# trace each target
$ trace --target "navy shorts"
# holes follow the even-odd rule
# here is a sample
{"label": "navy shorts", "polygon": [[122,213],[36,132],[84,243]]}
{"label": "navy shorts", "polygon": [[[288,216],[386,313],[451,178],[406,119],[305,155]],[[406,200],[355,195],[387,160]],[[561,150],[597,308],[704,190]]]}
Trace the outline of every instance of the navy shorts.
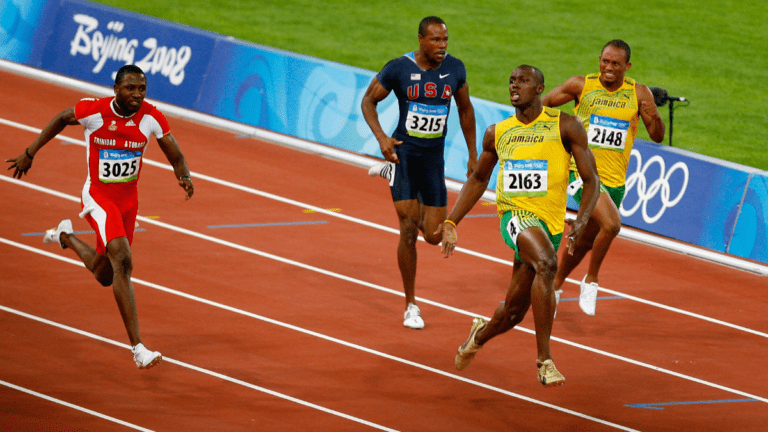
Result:
{"label": "navy shorts", "polygon": [[395,172],[391,192],[394,201],[418,199],[423,205],[435,207],[447,207],[447,193],[445,178],[444,146],[438,146],[431,148],[426,148],[403,142],[403,144],[395,146],[395,151],[400,162],[395,165]]}

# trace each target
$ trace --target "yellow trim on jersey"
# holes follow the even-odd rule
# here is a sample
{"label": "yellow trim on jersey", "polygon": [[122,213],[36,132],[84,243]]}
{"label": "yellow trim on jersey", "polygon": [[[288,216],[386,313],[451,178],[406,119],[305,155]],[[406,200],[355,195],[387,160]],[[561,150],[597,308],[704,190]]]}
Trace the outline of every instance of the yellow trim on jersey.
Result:
{"label": "yellow trim on jersey", "polygon": [[[495,145],[499,160],[499,169],[496,191],[497,208],[500,215],[507,211],[520,209],[532,212],[547,224],[551,234],[555,235],[563,232],[567,197],[566,192],[568,181],[570,155],[564,148],[560,133],[560,110],[543,106],[543,112],[532,122],[526,125],[513,116],[498,123],[495,129]],[[542,185],[546,181],[546,190]]]}
{"label": "yellow trim on jersey", "polygon": [[[588,143],[594,154],[599,178],[604,185],[610,187],[619,187],[625,184],[626,172],[634,141],[637,134],[639,119],[639,112],[635,80],[626,77],[621,87],[612,93],[605,89],[599,79],[600,73],[586,75],[583,90],[579,98],[579,102],[575,107],[574,112],[581,121],[588,132]],[[605,144],[605,133],[601,136],[594,129],[590,131],[590,121],[593,114],[605,118],[618,120],[621,124],[628,123],[624,128],[626,135],[621,138],[624,146],[623,151],[618,151]],[[622,132],[615,132],[617,137],[621,136]],[[603,145],[595,144],[599,141],[603,141]],[[611,143],[614,137],[610,134]],[[617,129],[608,129],[612,131]]]}

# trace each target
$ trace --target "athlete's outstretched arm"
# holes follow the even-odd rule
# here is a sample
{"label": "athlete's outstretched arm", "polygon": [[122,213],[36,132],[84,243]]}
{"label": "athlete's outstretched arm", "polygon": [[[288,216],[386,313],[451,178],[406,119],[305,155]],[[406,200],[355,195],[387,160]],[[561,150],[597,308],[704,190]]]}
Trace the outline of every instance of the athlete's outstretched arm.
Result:
{"label": "athlete's outstretched arm", "polygon": [[442,229],[443,238],[441,248],[445,258],[452,254],[457,240],[456,225],[461,221],[483,194],[487,188],[491,176],[498,160],[498,156],[495,146],[495,123],[486,129],[483,140],[483,150],[479,158],[477,166],[461,190],[458,198],[447,218],[451,222],[444,222],[435,234],[439,234]]}
{"label": "athlete's outstretched arm", "polygon": [[31,168],[32,160],[40,149],[69,125],[74,125],[78,123],[74,113],[74,106],[63,111],[53,118],[45,128],[41,132],[37,138],[22,154],[15,158],[11,159],[5,159],[12,164],[7,169],[15,169],[12,177],[20,179]]}
{"label": "athlete's outstretched arm", "polygon": [[559,107],[571,101],[578,101],[584,86],[585,78],[582,76],[573,76],[561,85],[556,87],[546,94],[542,99],[542,105],[550,107]]}
{"label": "athlete's outstretched arm", "polygon": [[467,146],[469,155],[468,160],[468,166],[467,177],[469,178],[476,167],[477,163],[476,132],[475,114],[473,106],[471,102],[467,82],[465,85],[454,93],[454,98],[456,102],[459,113],[459,119],[462,130]]}
{"label": "athlete's outstretched arm", "polygon": [[651,139],[655,142],[660,143],[663,141],[665,133],[665,125],[661,117],[655,104],[653,96],[650,90],[647,86],[638,84],[636,87],[636,91],[639,105],[639,113],[642,118]]}
{"label": "athlete's outstretched arm", "polygon": [[194,193],[194,187],[190,176],[190,172],[185,159],[176,140],[170,132],[168,134],[157,140],[159,145],[171,165],[173,166],[175,175],[178,180],[179,184],[187,193],[186,200],[190,199]]}
{"label": "athlete's outstretched arm", "polygon": [[365,93],[361,104],[361,108],[364,117],[368,125],[379,143],[382,154],[387,161],[398,163],[398,158],[394,150],[394,146],[403,143],[389,136],[383,131],[378,118],[378,114],[376,110],[377,104],[387,97],[390,92],[383,87],[376,77],[374,77]]}
{"label": "athlete's outstretched arm", "polygon": [[577,117],[561,112],[560,121],[561,136],[564,144],[573,156],[580,177],[583,181],[583,192],[580,207],[575,221],[568,221],[571,228],[568,235],[568,252],[572,254],[577,241],[585,228],[599,197],[600,191],[600,183],[593,153],[589,148],[587,134],[582,124]]}

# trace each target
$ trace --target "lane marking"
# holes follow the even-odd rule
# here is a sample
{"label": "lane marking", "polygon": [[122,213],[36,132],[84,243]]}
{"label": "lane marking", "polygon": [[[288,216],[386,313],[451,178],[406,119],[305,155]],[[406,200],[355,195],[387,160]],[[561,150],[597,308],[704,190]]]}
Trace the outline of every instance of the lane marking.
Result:
{"label": "lane marking", "polygon": [[76,405],[70,403],[53,397],[24,388],[2,380],[0,380],[0,384],[15,390],[65,406],[103,419],[134,429],[145,432],[154,432],[154,431],[101,413]]}
{"label": "lane marking", "polygon": [[210,225],[206,228],[216,229],[221,228],[230,228],[253,227],[280,226],[304,225],[323,224],[327,224],[327,221],[306,221],[304,222],[285,222],[263,223],[240,224],[222,225]]}
{"label": "lane marking", "polygon": [[[185,229],[157,221],[146,220],[151,223],[167,229],[246,252],[259,256],[312,271],[349,282],[399,296],[404,298],[404,293],[371,283],[278,256]],[[768,404],[768,400],[751,394],[706,381],[642,362],[631,359],[578,343],[557,337],[552,336],[551,340],[598,354],[687,380],[750,398],[756,398]],[[420,302],[472,317],[480,316],[487,320],[492,318],[487,317],[424,298],[416,297]],[[4,243],[27,250],[60,259],[64,258],[54,254],[45,253],[41,250],[34,248],[0,237],[0,243]],[[518,325],[515,329],[535,336],[535,331]],[[177,291],[173,291],[179,295],[188,296]],[[151,286],[146,282],[141,281],[144,285]],[[139,215],[136,219],[144,219]]]}
{"label": "lane marking", "polygon": [[724,403],[747,402],[752,402],[759,401],[756,399],[731,399],[729,400],[718,400],[698,401],[676,402],[657,403],[639,404],[625,404],[626,407],[649,409],[659,410],[663,410],[664,406],[687,405],[703,404]]}
{"label": "lane marking", "polygon": [[[578,417],[611,426],[621,430],[635,431],[629,428],[568,409],[493,386],[418,363],[310,330],[203,298],[132,277],[133,283],[214,307],[252,318],[281,327],[387,359],[483,388],[531,403],[549,408]],[[1,305],[1,310],[40,322],[127,349],[130,346],[81,330],[77,329]],[[0,237],[0,242],[31,252],[83,267],[81,262],[42,250],[14,242]],[[176,364],[243,385],[240,381],[232,378],[176,360],[163,356],[163,361]],[[285,399],[292,400],[293,398],[252,385],[246,386],[272,394]]]}
{"label": "lane marking", "polygon": [[[625,299],[625,297],[619,296],[604,296],[602,297],[597,297],[597,300],[620,299]],[[579,300],[578,296],[577,298],[560,298],[559,302],[568,301],[577,301]]]}
{"label": "lane marking", "polygon": [[[22,233],[21,236],[39,236],[41,237],[45,235],[45,232],[40,232],[38,233]],[[91,230],[85,230],[81,231],[73,231],[74,234],[95,234],[95,231]],[[136,232],[142,232],[146,230],[142,228],[137,228],[133,231]]]}
{"label": "lane marking", "polygon": [[[341,212],[341,208],[328,208],[327,211],[332,212]],[[318,211],[311,209],[304,209],[303,212],[306,213],[315,213]]]}
{"label": "lane marking", "polygon": [[494,214],[475,214],[465,215],[464,218],[470,218],[489,217],[498,217],[498,214],[496,213],[492,213]]}
{"label": "lane marking", "polygon": [[[377,224],[345,215],[328,211],[321,208],[243,186],[200,174],[194,173],[195,178],[204,179],[220,185],[300,207],[309,207],[320,213],[384,231],[399,234],[399,230]],[[670,306],[636,297],[602,287],[598,288],[603,291],[610,294],[666,310],[749,333],[766,338],[768,338],[768,333],[755,330]],[[11,177],[0,175],[0,179],[67,199],[80,203],[80,199],[43,187],[24,182]],[[458,247],[455,250],[484,259],[513,267],[513,262]],[[145,158],[143,163],[172,171],[172,166],[152,161]],[[579,286],[581,282],[567,277],[566,281]],[[84,147],[85,141],[79,141]],[[423,237],[419,236],[419,240],[424,241]],[[145,217],[141,219],[150,222]],[[0,119],[0,124],[5,120]],[[77,140],[66,138],[73,141]]]}

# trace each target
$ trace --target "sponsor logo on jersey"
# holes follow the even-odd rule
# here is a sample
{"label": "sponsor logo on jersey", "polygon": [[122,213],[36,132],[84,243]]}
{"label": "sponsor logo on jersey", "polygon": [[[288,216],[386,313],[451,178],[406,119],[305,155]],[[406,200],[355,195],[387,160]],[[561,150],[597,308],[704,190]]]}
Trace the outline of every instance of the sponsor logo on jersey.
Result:
{"label": "sponsor logo on jersey", "polygon": [[125,125],[128,126],[136,126],[136,125],[131,118],[130,120],[129,118],[128,123],[127,121]]}

